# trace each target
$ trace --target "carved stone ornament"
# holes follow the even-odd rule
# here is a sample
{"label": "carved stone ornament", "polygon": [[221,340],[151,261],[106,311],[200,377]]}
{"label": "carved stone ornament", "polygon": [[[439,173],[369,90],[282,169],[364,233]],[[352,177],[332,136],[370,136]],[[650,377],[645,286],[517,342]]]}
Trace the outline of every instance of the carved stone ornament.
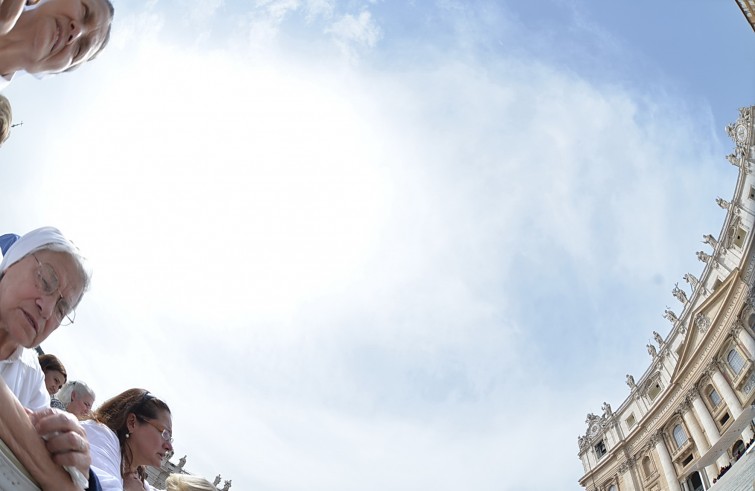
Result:
{"label": "carved stone ornament", "polygon": [[738,336],[740,332],[744,329],[744,325],[742,321],[740,319],[736,319],[738,320],[732,325],[730,332],[733,337],[734,337]]}
{"label": "carved stone ornament", "polygon": [[700,397],[699,391],[696,387],[692,387],[686,392],[685,397],[685,401],[689,401],[691,403],[695,400]]}
{"label": "carved stone ornament", "polygon": [[741,220],[741,218],[739,215],[735,215],[732,220],[726,233],[723,239],[724,248],[727,249],[731,248],[735,237],[738,231]]}
{"label": "carved stone ornament", "polygon": [[710,318],[705,315],[701,312],[698,312],[694,319],[695,326],[698,328],[699,332],[703,334],[707,331],[711,324]]}
{"label": "carved stone ornament", "polygon": [[753,371],[750,375],[743,387],[742,392],[743,390],[744,394],[749,395],[751,391],[755,388],[755,371]]}
{"label": "carved stone ornament", "polygon": [[719,361],[716,359],[712,359],[705,368],[704,371],[705,375],[710,376],[714,373],[720,371],[719,366]]}

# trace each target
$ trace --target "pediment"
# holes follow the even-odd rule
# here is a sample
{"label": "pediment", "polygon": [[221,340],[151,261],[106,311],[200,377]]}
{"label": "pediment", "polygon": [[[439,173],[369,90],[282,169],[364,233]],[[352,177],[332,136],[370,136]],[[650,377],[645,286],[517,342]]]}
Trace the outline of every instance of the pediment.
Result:
{"label": "pediment", "polygon": [[700,349],[708,345],[710,338],[715,335],[722,322],[726,322],[726,307],[732,295],[737,291],[741,291],[744,284],[739,278],[739,270],[735,269],[729,275],[709,296],[692,310],[683,320],[686,330],[685,338],[681,346],[677,351],[679,358],[671,379],[676,384],[692,363],[698,360],[701,354]]}

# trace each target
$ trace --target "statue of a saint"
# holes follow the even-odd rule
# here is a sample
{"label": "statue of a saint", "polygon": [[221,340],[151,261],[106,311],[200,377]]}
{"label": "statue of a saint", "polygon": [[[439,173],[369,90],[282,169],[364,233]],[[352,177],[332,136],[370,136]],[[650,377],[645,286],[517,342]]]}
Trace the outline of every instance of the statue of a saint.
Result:
{"label": "statue of a saint", "polygon": [[670,322],[674,323],[678,321],[678,317],[676,315],[673,311],[671,311],[669,307],[666,307],[666,309],[664,312],[663,317],[670,321]]}
{"label": "statue of a saint", "polygon": [[654,345],[650,344],[646,344],[647,350],[650,356],[654,358],[657,356],[657,350]]}
{"label": "statue of a saint", "polygon": [[718,243],[717,241],[711,234],[708,234],[703,236],[703,243],[710,245],[714,250]]}
{"label": "statue of a saint", "polygon": [[663,343],[663,339],[659,333],[655,331],[653,331],[653,337],[660,348]]}
{"label": "statue of a saint", "polygon": [[740,167],[740,163],[739,160],[735,154],[730,154],[726,156],[726,158],[731,164],[735,166]]}
{"label": "statue of a saint", "polygon": [[187,457],[185,454],[179,461],[178,465],[178,469],[183,469],[183,468],[185,465]]}
{"label": "statue of a saint", "polygon": [[213,485],[216,486],[220,483],[221,479],[221,475],[219,473],[215,478],[213,482]]}
{"label": "statue of a saint", "polygon": [[224,488],[223,486],[222,491],[228,491],[231,487],[231,480],[226,480],[224,483]]}
{"label": "statue of a saint", "polygon": [[703,251],[698,251],[696,254],[697,258],[702,262],[707,263],[711,258],[711,256]]}
{"label": "statue of a saint", "polygon": [[636,388],[635,380],[633,376],[629,374],[627,374],[626,377],[626,382],[628,386],[632,389]]}
{"label": "statue of a saint", "polygon": [[728,209],[730,207],[730,203],[727,201],[719,197],[716,200],[716,201],[720,208],[724,209]]}
{"label": "statue of a saint", "polygon": [[686,273],[683,278],[691,287],[693,291],[698,287],[699,281],[695,276],[689,273]]}
{"label": "statue of a saint", "polygon": [[683,304],[687,304],[688,300],[685,292],[679,288],[678,283],[675,283],[675,287],[672,291],[673,296]]}
{"label": "statue of a saint", "polygon": [[610,416],[612,413],[611,407],[609,403],[605,402],[604,402],[601,408],[604,413],[605,416]]}

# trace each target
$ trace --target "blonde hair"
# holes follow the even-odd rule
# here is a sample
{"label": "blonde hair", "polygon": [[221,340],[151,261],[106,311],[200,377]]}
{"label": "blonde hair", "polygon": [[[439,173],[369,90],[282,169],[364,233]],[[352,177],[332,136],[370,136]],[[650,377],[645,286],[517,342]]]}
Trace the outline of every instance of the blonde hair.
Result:
{"label": "blonde hair", "polygon": [[187,474],[176,474],[174,473],[169,476],[166,481],[166,491],[217,491],[216,487],[204,478]]}
{"label": "blonde hair", "polygon": [[0,95],[0,145],[6,141],[10,135],[10,130],[12,122],[12,111],[11,107],[10,102],[5,96]]}

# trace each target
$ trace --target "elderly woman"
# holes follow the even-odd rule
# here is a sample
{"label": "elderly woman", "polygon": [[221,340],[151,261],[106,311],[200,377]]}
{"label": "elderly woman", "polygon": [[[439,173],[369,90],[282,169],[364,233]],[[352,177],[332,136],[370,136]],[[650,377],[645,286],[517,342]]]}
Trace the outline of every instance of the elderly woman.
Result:
{"label": "elderly woman", "polygon": [[79,381],[70,381],[65,383],[55,396],[60,406],[53,405],[53,407],[59,407],[74,415],[81,421],[91,418],[91,409],[94,403],[95,397],[94,391],[83,382]]}
{"label": "elderly woman", "polygon": [[[41,474],[35,474],[35,469],[39,470],[39,463],[51,458],[56,465],[68,467],[74,476],[76,468],[84,476],[88,475],[91,460],[84,430],[72,415],[48,408],[50,401],[36,353],[32,348],[39,345],[62,323],[72,323],[74,311],[89,283],[89,277],[77,248],[56,229],[45,227],[33,231],[22,237],[10,247],[0,263],[0,377],[4,380],[0,387],[0,422],[0,438],[5,442],[45,489],[56,489],[55,484],[45,487],[55,473],[48,469]],[[38,451],[39,435],[43,437],[47,453],[41,456]],[[31,426],[37,433],[30,437],[26,432]],[[62,483],[57,483],[58,489],[65,489]],[[12,392],[15,398],[6,396]]]}
{"label": "elderly woman", "polygon": [[93,420],[83,422],[91,446],[92,466],[100,481],[103,491],[143,491],[148,488],[140,471],[140,467],[145,466],[159,467],[166,454],[172,450],[172,420],[170,410],[166,403],[157,398],[148,391],[134,388],[126,391],[104,402],[95,412]]}
{"label": "elderly woman", "polygon": [[[36,74],[53,74],[69,71],[94,58],[106,45],[109,39],[114,10],[110,0],[42,0],[33,6],[25,6],[25,2],[2,0],[0,7],[0,28],[8,31],[0,36],[0,88],[8,84],[15,74],[20,71]],[[11,14],[2,16],[2,12],[11,12]]]}

